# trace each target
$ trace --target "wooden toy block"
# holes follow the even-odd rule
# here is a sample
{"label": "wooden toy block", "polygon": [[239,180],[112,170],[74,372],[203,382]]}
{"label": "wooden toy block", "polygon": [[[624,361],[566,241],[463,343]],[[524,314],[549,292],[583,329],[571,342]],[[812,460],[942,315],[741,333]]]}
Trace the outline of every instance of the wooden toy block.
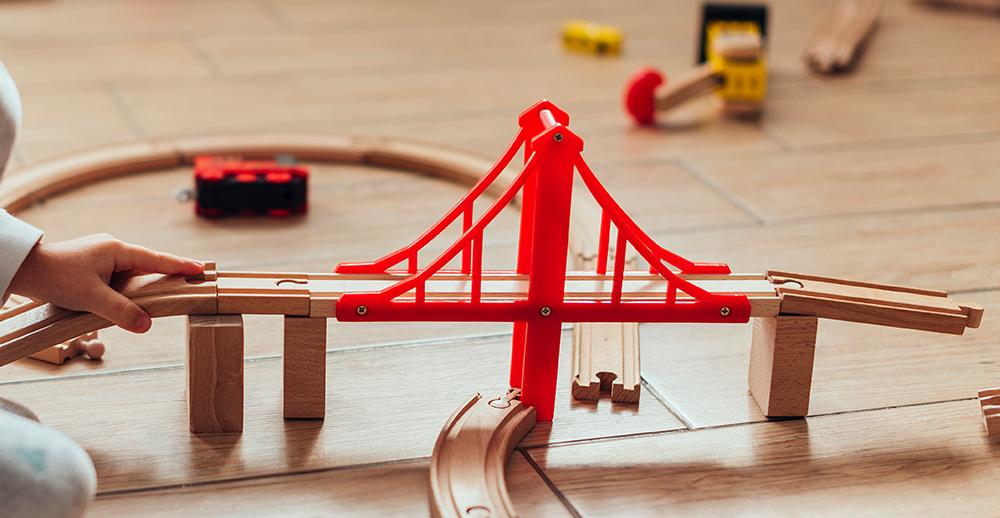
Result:
{"label": "wooden toy block", "polygon": [[194,433],[211,433],[242,432],[244,419],[244,346],[243,319],[241,315],[192,315],[188,317],[186,370],[187,374],[187,394],[190,431]]}
{"label": "wooden toy block", "polygon": [[778,316],[770,318],[758,318],[754,320],[750,355],[749,378],[750,392],[764,415],[770,417],[802,417],[808,414],[809,402],[817,329],[817,317]]}
{"label": "wooden toy block", "polygon": [[988,436],[1000,435],[1000,388],[991,388],[978,391],[978,397],[980,404]]}
{"label": "wooden toy block", "polygon": [[610,392],[612,402],[629,403],[638,403],[641,390],[638,323],[582,323],[574,326],[572,395],[579,400],[598,400],[602,392]]}
{"label": "wooden toy block", "polygon": [[321,419],[325,417],[326,397],[326,342],[327,320],[322,318],[287,316],[284,321],[283,392],[284,418]]}
{"label": "wooden toy block", "polygon": [[856,63],[866,42],[875,28],[881,8],[881,0],[837,0],[817,29],[805,50],[804,59],[810,68],[819,74],[831,74],[848,70]]}

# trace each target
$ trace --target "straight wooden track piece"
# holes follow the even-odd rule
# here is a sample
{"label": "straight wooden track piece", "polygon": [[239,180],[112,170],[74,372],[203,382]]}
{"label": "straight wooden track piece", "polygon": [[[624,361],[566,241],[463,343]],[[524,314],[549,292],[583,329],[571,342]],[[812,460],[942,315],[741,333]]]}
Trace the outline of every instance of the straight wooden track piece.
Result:
{"label": "straight wooden track piece", "polygon": [[944,292],[810,275],[775,271],[769,271],[768,275],[781,297],[780,314],[810,316],[839,320],[951,334],[963,334],[966,327],[975,328],[979,326],[983,315],[983,307],[971,304],[960,304],[951,300]]}
{"label": "straight wooden track piece", "polygon": [[[640,348],[638,323],[578,323],[573,325],[571,393],[574,399],[585,401],[597,401],[603,393],[610,393],[613,402],[638,403],[641,394],[639,362]],[[576,196],[580,203],[574,203],[571,228],[578,229],[570,235],[571,260],[574,268],[583,271],[594,271],[598,255],[599,241],[598,233],[601,226],[602,209],[589,196]],[[637,269],[638,255],[632,247],[628,247],[626,258],[626,270]],[[616,243],[610,242],[608,256],[614,257]]]}
{"label": "straight wooden track piece", "polygon": [[230,314],[271,314],[309,316],[310,308],[310,296],[308,286],[308,276],[302,273],[276,274],[252,272],[214,272],[218,289],[218,312]]}
{"label": "straight wooden track piece", "polygon": [[464,403],[448,420],[438,436],[432,455],[430,471],[430,513],[436,518],[457,518],[480,517],[500,518],[517,516],[507,491],[504,471],[510,456],[516,446],[535,424],[535,408],[523,406],[518,399],[520,390],[512,389],[505,394],[488,397],[476,394]]}
{"label": "straight wooden track piece", "polygon": [[284,323],[283,381],[283,414],[285,418],[308,419],[321,419],[325,417],[326,395],[326,345],[327,319],[292,316],[285,316]]}
{"label": "straight wooden track piece", "polygon": [[187,374],[187,395],[190,431],[194,433],[223,433],[242,432],[244,420],[244,347],[243,319],[241,315],[192,315],[188,317],[186,370]]}
{"label": "straight wooden track piece", "polygon": [[810,68],[821,74],[830,74],[848,70],[856,63],[866,42],[876,26],[881,6],[881,0],[837,0],[813,35],[804,52],[804,59]]}
{"label": "straight wooden track piece", "polygon": [[778,316],[773,318],[758,318],[754,320],[748,379],[750,392],[764,415],[770,417],[804,417],[808,413],[817,329],[817,317]]}
{"label": "straight wooden track piece", "polygon": [[634,323],[581,323],[574,327],[573,333],[572,396],[578,400],[598,400],[602,392],[609,393],[613,402],[626,403],[638,403],[641,390],[638,325]]}
{"label": "straight wooden track piece", "polygon": [[1000,388],[991,388],[978,391],[978,397],[980,404],[988,436],[993,436],[1000,435]]}

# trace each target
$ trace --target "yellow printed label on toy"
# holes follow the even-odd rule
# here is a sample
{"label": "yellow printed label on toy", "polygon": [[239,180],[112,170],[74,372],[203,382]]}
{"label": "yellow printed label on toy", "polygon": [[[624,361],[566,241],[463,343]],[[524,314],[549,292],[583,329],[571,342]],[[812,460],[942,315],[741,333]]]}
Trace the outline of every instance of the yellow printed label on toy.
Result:
{"label": "yellow printed label on toy", "polygon": [[766,94],[767,78],[766,67],[764,59],[750,61],[740,61],[728,60],[722,65],[723,79],[722,84],[717,91],[720,96],[726,100],[759,102],[763,100]]}

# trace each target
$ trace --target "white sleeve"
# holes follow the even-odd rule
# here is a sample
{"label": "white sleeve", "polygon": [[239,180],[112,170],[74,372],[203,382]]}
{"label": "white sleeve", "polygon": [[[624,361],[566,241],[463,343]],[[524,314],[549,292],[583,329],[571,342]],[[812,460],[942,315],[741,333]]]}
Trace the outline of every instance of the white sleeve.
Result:
{"label": "white sleeve", "polygon": [[6,300],[11,281],[28,254],[41,238],[43,233],[37,228],[16,218],[5,211],[0,210],[0,295]]}
{"label": "white sleeve", "polygon": [[[0,209],[0,296],[6,300],[11,281],[28,254],[39,241],[42,235],[42,231],[16,218],[5,211]],[[22,118],[21,101],[15,82],[4,65],[0,61],[0,176],[5,168]]]}
{"label": "white sleeve", "polygon": [[20,96],[15,83],[1,60],[0,63],[0,175],[2,175],[8,162],[22,118],[22,109]]}

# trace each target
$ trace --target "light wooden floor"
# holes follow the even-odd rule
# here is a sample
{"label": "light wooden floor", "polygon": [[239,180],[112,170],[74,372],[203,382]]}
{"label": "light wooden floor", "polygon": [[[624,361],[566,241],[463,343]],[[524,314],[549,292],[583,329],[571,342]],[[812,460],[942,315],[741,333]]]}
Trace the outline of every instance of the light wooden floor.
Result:
{"label": "light wooden floor", "polygon": [[[738,272],[778,268],[943,289],[988,307],[983,327],[959,338],[825,322],[820,327],[811,418],[766,423],[745,392],[749,329],[742,326],[642,326],[644,392],[639,407],[571,403],[567,380],[561,385],[554,426],[538,426],[516,452],[508,471],[514,502],[524,515],[988,515],[996,512],[1000,446],[986,439],[974,395],[978,388],[999,385],[1000,283],[1000,19],[892,1],[858,72],[835,80],[812,77],[800,63],[800,53],[824,2],[772,1],[770,97],[759,125],[712,119],[706,102],[674,117],[669,130],[635,130],[620,110],[620,90],[630,72],[648,62],[675,74],[691,64],[698,8],[694,2],[328,2],[324,0],[25,1],[0,3],[0,55],[20,83],[26,107],[23,137],[15,150],[18,165],[93,145],[159,135],[270,130],[399,136],[459,146],[494,158],[511,139],[519,111],[545,96],[569,111],[590,163],[624,207],[662,244],[697,260],[728,261]],[[58,369],[25,361],[0,369],[0,395],[22,401],[85,446],[99,470],[99,496],[92,515],[426,515],[428,457],[441,424],[470,392],[500,389],[507,373],[508,325],[330,325],[328,418],[322,423],[280,420],[280,321],[261,317],[248,323],[246,431],[239,437],[193,437],[186,431],[181,320],[163,320],[145,337],[107,331],[110,350],[104,363],[76,362]],[[98,184],[31,209],[24,216],[56,239],[101,231],[158,248],[218,261],[224,268],[325,270],[340,260],[370,259],[408,241],[454,203],[462,188],[398,172],[355,167],[315,167],[312,212],[305,221],[200,221],[173,194],[190,183],[190,171],[178,170]],[[556,37],[563,20],[585,18],[621,25],[628,38],[625,56],[607,59],[565,53]],[[488,263],[510,267],[517,217],[508,213],[489,234]]]}

